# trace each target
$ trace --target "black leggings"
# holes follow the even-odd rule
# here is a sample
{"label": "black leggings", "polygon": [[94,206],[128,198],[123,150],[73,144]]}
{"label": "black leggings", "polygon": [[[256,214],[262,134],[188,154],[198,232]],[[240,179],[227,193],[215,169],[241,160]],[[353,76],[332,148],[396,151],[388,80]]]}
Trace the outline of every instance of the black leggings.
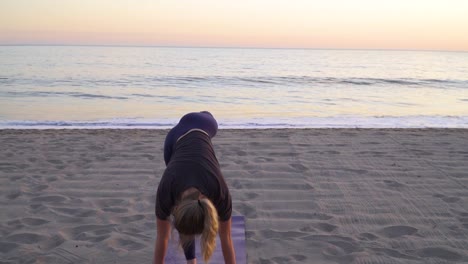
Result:
{"label": "black leggings", "polygon": [[211,113],[207,111],[190,113],[183,116],[177,125],[173,128],[170,131],[166,137],[164,145],[164,158],[166,165],[169,163],[172,154],[172,150],[178,138],[187,132],[192,129],[200,129],[204,131],[212,138],[216,135],[218,129],[218,125],[216,121]]}
{"label": "black leggings", "polygon": [[[218,129],[218,125],[216,121],[211,113],[206,111],[201,112],[189,113],[183,116],[177,125],[173,128],[170,131],[166,137],[164,147],[164,158],[166,165],[168,164],[172,155],[172,151],[177,139],[187,132],[192,129],[200,129],[206,132],[212,139],[216,134]],[[185,245],[184,249],[184,253],[187,260],[195,259],[195,241],[193,240]]]}

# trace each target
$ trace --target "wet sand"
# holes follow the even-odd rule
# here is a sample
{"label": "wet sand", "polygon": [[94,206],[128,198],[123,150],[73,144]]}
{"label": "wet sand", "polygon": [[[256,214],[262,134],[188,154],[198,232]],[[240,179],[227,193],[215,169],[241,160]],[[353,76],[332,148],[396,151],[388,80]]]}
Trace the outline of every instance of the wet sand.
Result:
{"label": "wet sand", "polygon": [[[220,130],[213,142],[224,174],[232,193],[234,215],[245,215],[247,263],[468,263],[468,129],[272,129],[268,130]],[[0,130],[0,263],[151,263],[155,236],[154,202],[156,188],[165,167],[162,150],[166,130]]]}

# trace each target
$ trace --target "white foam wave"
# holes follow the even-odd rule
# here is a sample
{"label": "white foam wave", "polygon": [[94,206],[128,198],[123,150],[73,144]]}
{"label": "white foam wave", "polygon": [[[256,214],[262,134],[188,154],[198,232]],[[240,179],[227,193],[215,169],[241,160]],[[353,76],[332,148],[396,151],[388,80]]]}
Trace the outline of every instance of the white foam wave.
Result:
{"label": "white foam wave", "polygon": [[[318,117],[296,118],[254,118],[242,120],[237,119],[218,118],[219,129],[259,129],[282,128],[468,128],[468,116],[416,116],[394,117],[389,116],[375,117],[343,116],[338,116],[334,117]],[[178,119],[149,119],[127,118],[129,119],[115,118],[117,119],[86,121],[18,121],[10,120],[0,121],[0,129],[168,129],[173,127],[178,121]]]}

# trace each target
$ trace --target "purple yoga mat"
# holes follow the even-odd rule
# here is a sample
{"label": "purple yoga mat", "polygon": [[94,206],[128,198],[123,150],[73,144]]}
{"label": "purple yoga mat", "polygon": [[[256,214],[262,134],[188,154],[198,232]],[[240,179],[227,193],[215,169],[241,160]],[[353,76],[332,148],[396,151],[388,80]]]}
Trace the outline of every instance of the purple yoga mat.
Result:
{"label": "purple yoga mat", "polygon": [[[231,230],[233,242],[236,254],[236,260],[237,264],[243,264],[247,263],[246,255],[245,242],[245,221],[244,216],[232,216],[232,230]],[[177,241],[172,241],[169,246],[165,261],[166,263],[173,264],[182,264],[186,262],[182,249],[177,246]],[[214,253],[212,257],[209,262],[211,264],[220,264],[224,263],[224,259],[222,253],[219,237],[217,239],[217,245]],[[196,255],[198,263],[204,263],[201,256],[199,240],[197,238],[196,243]],[[177,236],[175,233],[174,235],[176,238]]]}

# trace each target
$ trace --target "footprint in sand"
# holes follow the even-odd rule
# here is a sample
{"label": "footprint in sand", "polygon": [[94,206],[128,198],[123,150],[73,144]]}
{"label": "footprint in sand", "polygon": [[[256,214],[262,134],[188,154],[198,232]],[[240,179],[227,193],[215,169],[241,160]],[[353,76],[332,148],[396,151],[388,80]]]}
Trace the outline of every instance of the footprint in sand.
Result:
{"label": "footprint in sand", "polygon": [[116,225],[111,225],[113,224],[109,225],[84,225],[75,227],[70,229],[66,229],[65,232],[65,233],[69,234],[74,237],[84,232],[99,232],[99,234],[102,234],[103,232],[110,233]]}
{"label": "footprint in sand", "polygon": [[364,240],[371,241],[375,240],[379,237],[371,233],[362,233],[358,235],[358,239],[360,240]]}
{"label": "footprint in sand", "polygon": [[295,163],[291,163],[293,164],[289,164],[289,166],[299,171],[299,172],[303,172],[308,170],[308,167],[305,166],[301,164]]}
{"label": "footprint in sand", "polygon": [[108,199],[101,199],[95,202],[97,206],[101,208],[110,207],[121,205],[123,205],[125,204],[123,203],[127,201],[123,199],[114,198],[110,198]]}
{"label": "footprint in sand", "polygon": [[233,162],[237,165],[243,165],[248,164],[248,161],[240,160],[233,160]]}
{"label": "footprint in sand", "polygon": [[344,147],[348,145],[346,144],[326,144],[326,146],[331,147]]}
{"label": "footprint in sand", "polygon": [[246,156],[247,154],[247,152],[239,150],[240,151],[238,151],[235,153],[239,156]]}
{"label": "footprint in sand", "polygon": [[247,193],[242,193],[240,194],[238,199],[242,201],[249,201],[254,199],[258,197],[259,195],[259,194],[251,192],[245,192]]}
{"label": "footprint in sand", "polygon": [[19,233],[21,234],[17,234],[6,237],[6,240],[10,242],[13,242],[21,244],[35,244],[39,242],[47,240],[47,237],[45,236],[33,233]]}
{"label": "footprint in sand", "polygon": [[[86,241],[95,243],[100,242],[109,238],[114,230],[115,225],[83,225],[78,227],[62,229],[61,233],[65,235],[69,239],[80,241]],[[57,239],[57,243],[60,242],[60,239]]]}
{"label": "footprint in sand", "polygon": [[67,200],[67,198],[63,196],[53,195],[49,195],[51,196],[42,196],[31,199],[31,200],[32,203],[37,202],[56,203],[58,203],[63,202]]}
{"label": "footprint in sand", "polygon": [[289,255],[296,261],[303,261],[307,259],[308,258],[304,255],[296,254],[292,254],[294,255]]}
{"label": "footprint in sand", "polygon": [[326,155],[336,155],[341,153],[342,152],[331,150],[327,151],[318,152],[321,154]]}
{"label": "footprint in sand", "polygon": [[314,225],[315,228],[316,226],[316,228],[325,232],[332,232],[337,228],[339,227],[336,226],[331,224],[325,223],[318,223]]}
{"label": "footprint in sand", "polygon": [[450,154],[463,155],[468,155],[468,151],[449,151]]}
{"label": "footprint in sand", "polygon": [[257,146],[261,145],[261,143],[255,141],[247,143],[251,146]]}
{"label": "footprint in sand", "polygon": [[266,157],[257,157],[259,158],[255,158],[254,161],[255,162],[270,162],[275,161],[275,159]]}
{"label": "footprint in sand", "polygon": [[5,242],[0,242],[0,253],[7,253],[13,250],[18,247],[19,247],[19,244],[15,243]]}
{"label": "footprint in sand", "polygon": [[58,247],[42,255],[38,256],[35,263],[89,263],[91,262],[87,259],[81,256],[75,254],[69,251],[62,248]]}
{"label": "footprint in sand", "polygon": [[299,230],[303,232],[312,233],[314,233],[318,231],[314,228],[310,226],[306,226],[299,229]]}
{"label": "footprint in sand", "polygon": [[389,154],[387,152],[377,151],[362,151],[360,152],[356,152],[356,154],[361,155],[370,156],[381,157],[387,155],[385,154]]}
{"label": "footprint in sand", "polygon": [[132,222],[139,221],[145,218],[145,216],[143,215],[133,215],[131,216],[119,217],[118,220],[120,223],[124,223],[124,224]]}
{"label": "footprint in sand", "polygon": [[460,198],[458,197],[446,197],[441,199],[444,200],[442,201],[449,203],[454,203],[460,200]]}
{"label": "footprint in sand", "polygon": [[38,204],[30,204],[29,207],[35,212],[33,213],[41,211],[42,209],[46,208],[45,206],[40,203]]}
{"label": "footprint in sand", "polygon": [[362,249],[357,242],[353,239],[349,237],[338,236],[332,235],[312,235],[301,238],[307,241],[313,241],[318,243],[323,244],[322,254],[335,261],[340,262],[344,259],[351,260],[353,253],[362,251]]}
{"label": "footprint in sand", "polygon": [[128,211],[128,209],[127,208],[115,207],[105,207],[107,208],[103,208],[102,211],[116,213],[127,213]]}
{"label": "footprint in sand", "polygon": [[86,241],[95,243],[100,242],[110,237],[110,235],[101,235],[99,236],[86,233],[82,233],[78,235],[73,239],[75,240],[82,241]]}
{"label": "footprint in sand", "polygon": [[246,203],[242,203],[237,209],[239,210],[239,212],[247,218],[253,219],[257,218],[257,214],[256,209],[255,207],[250,205]]}
{"label": "footprint in sand", "polygon": [[44,251],[48,251],[53,249],[59,246],[63,243],[65,242],[65,240],[63,236],[59,234],[55,235],[53,235],[53,236],[46,239],[48,240],[43,241],[40,243],[39,243],[38,247]]}
{"label": "footprint in sand", "polygon": [[368,170],[360,169],[354,169],[348,168],[344,168],[343,171],[349,172],[357,174],[362,174],[360,175],[368,173]]}
{"label": "footprint in sand", "polygon": [[56,207],[52,207],[51,210],[59,214],[68,216],[81,217],[88,217],[95,216],[97,212],[96,211],[96,210],[80,208],[68,208]]}
{"label": "footprint in sand", "polygon": [[348,132],[341,132],[340,135],[348,137],[348,136],[352,136],[353,137],[358,135],[359,134]]}
{"label": "footprint in sand", "polygon": [[25,225],[32,226],[37,226],[49,223],[49,222],[50,221],[39,218],[21,218],[23,219],[18,219],[7,222],[7,225],[12,226],[21,226]]}
{"label": "footprint in sand", "polygon": [[16,181],[21,179],[25,177],[24,176],[16,175],[18,176],[13,176],[9,177],[9,180],[12,181]]}
{"label": "footprint in sand", "polygon": [[39,193],[43,191],[44,190],[49,188],[49,185],[45,184],[40,184],[42,185],[37,185],[30,188],[30,191],[37,193]]}
{"label": "footprint in sand", "polygon": [[335,258],[339,257],[342,257],[346,255],[346,252],[339,247],[331,244],[327,244],[322,250],[322,254],[327,257],[331,259],[338,260]]}
{"label": "footprint in sand", "polygon": [[267,239],[287,239],[296,238],[304,236],[304,233],[302,232],[290,231],[278,231],[270,229],[265,229],[267,230],[261,230],[259,231],[260,235],[260,237]]}
{"label": "footprint in sand", "polygon": [[53,182],[58,180],[58,178],[54,176],[49,176],[51,177],[47,177],[46,180],[48,182]]}
{"label": "footprint in sand", "polygon": [[393,188],[400,188],[405,187],[405,185],[396,181],[390,180],[385,180],[382,182],[384,182],[386,186]]}
{"label": "footprint in sand", "polygon": [[454,203],[459,201],[461,199],[458,197],[449,197],[442,194],[434,194],[433,197],[439,198],[445,202],[448,203]]}
{"label": "footprint in sand", "polygon": [[294,157],[299,155],[298,153],[290,152],[272,152],[268,154],[269,156],[276,157]]}
{"label": "footprint in sand", "polygon": [[468,217],[468,212],[460,211],[452,209],[451,210],[452,212],[462,217]]}
{"label": "footprint in sand", "polygon": [[231,186],[235,189],[242,189],[242,185],[240,181],[238,180],[234,180],[231,182]]}
{"label": "footprint in sand", "polygon": [[401,145],[406,146],[418,146],[421,144],[409,142],[404,142],[406,143],[401,143]]}
{"label": "footprint in sand", "polygon": [[145,244],[139,243],[132,240],[119,238],[118,239],[114,239],[111,241],[109,241],[109,245],[114,248],[123,249],[130,251],[139,250],[145,248],[146,246]]}
{"label": "footprint in sand", "polygon": [[48,162],[55,165],[60,165],[64,163],[60,160],[49,159],[49,160],[46,161]]}
{"label": "footprint in sand", "polygon": [[155,156],[150,154],[145,154],[141,155],[141,156],[149,160],[154,160],[155,158]]}
{"label": "footprint in sand", "polygon": [[261,263],[263,264],[270,263],[289,263],[302,262],[307,259],[307,257],[303,255],[295,254],[294,255],[284,256],[279,256],[271,258],[271,260],[261,259]]}
{"label": "footprint in sand", "polygon": [[434,153],[430,152],[417,149],[410,149],[410,151],[419,156],[430,156],[434,155]]}
{"label": "footprint in sand", "polygon": [[17,198],[22,195],[22,192],[18,190],[14,190],[16,191],[12,191],[6,195],[6,198],[10,200],[13,200]]}
{"label": "footprint in sand", "polygon": [[388,133],[380,131],[376,132],[374,134],[379,136],[383,136],[388,135]]}
{"label": "footprint in sand", "polygon": [[20,221],[22,220],[16,219],[14,220],[9,221],[5,224],[9,227],[9,230],[16,230],[20,229],[24,227],[24,224]]}
{"label": "footprint in sand", "polygon": [[395,238],[407,235],[413,235],[417,233],[418,229],[415,228],[410,226],[388,226],[390,227],[386,227],[378,231],[379,234],[388,238]]}
{"label": "footprint in sand", "polygon": [[335,241],[329,241],[328,243],[333,245],[337,247],[342,250],[345,254],[350,254],[354,252],[357,252],[362,250],[357,243],[352,242],[348,241],[341,241],[337,240]]}
{"label": "footprint in sand", "polygon": [[378,142],[363,142],[360,144],[367,145],[378,145],[382,143]]}
{"label": "footprint in sand", "polygon": [[440,247],[427,247],[429,248],[424,248],[417,251],[417,255],[424,258],[437,258],[442,259],[448,261],[457,261],[461,259],[462,255],[452,250],[447,249]]}
{"label": "footprint in sand", "polygon": [[388,248],[381,248],[373,247],[369,249],[379,255],[383,255],[382,254],[389,256],[393,258],[399,259],[416,260],[417,260],[417,258],[403,253],[397,250],[392,249]]}
{"label": "footprint in sand", "polygon": [[257,231],[245,231],[245,235],[247,240],[254,239],[256,237],[257,233]]}
{"label": "footprint in sand", "polygon": [[96,161],[103,162],[105,162],[109,160],[109,158],[107,156],[103,155],[97,155],[96,157]]}

